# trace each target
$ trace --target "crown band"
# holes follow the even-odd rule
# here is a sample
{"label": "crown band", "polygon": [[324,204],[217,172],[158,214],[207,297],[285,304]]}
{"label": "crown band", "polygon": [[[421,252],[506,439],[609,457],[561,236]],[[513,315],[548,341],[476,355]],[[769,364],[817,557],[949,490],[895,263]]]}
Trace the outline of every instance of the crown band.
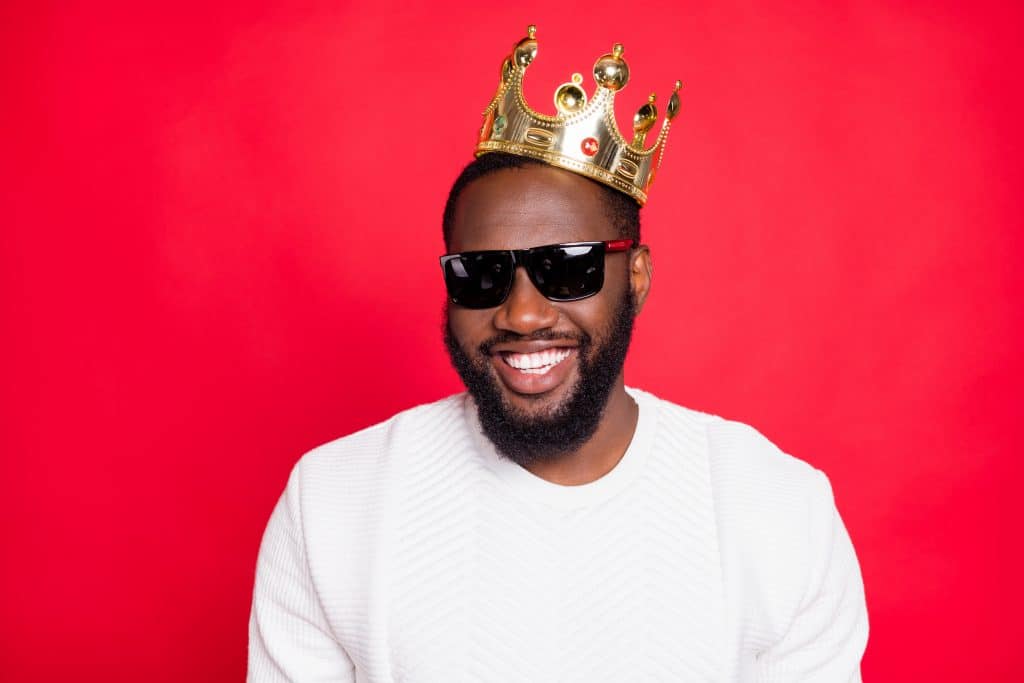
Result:
{"label": "crown band", "polygon": [[537,54],[536,28],[530,25],[527,37],[518,42],[503,63],[498,89],[484,113],[484,118],[475,152],[476,156],[491,152],[502,152],[534,159],[588,177],[627,194],[643,205],[662,159],[671,122],[679,110],[679,80],[675,85],[661,129],[651,147],[645,147],[646,138],[657,120],[656,95],[651,95],[634,117],[633,141],[627,142],[619,130],[614,113],[614,95],[628,83],[630,69],[622,58],[623,48],[617,43],[611,52],[600,57],[594,65],[593,74],[598,87],[590,100],[581,86],[582,76],[578,73],[555,91],[554,102],[557,114],[553,116],[538,113],[526,103],[522,90],[523,76]]}

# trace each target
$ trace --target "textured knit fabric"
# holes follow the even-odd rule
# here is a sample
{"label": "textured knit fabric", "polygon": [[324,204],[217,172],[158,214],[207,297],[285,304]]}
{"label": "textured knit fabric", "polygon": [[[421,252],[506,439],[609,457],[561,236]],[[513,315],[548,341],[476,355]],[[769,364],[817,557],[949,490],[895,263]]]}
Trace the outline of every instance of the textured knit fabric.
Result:
{"label": "textured knit fabric", "polygon": [[781,452],[751,427],[685,409],[631,388],[639,407],[637,430],[625,456],[611,472],[591,484],[569,487],[552,484],[499,456],[481,432],[472,401],[464,394],[406,411],[381,424],[314,449],[299,461],[267,526],[259,557],[249,633],[249,681],[470,682],[729,681],[846,683],[860,680],[859,664],[867,639],[867,618],[859,566],[823,473]]}

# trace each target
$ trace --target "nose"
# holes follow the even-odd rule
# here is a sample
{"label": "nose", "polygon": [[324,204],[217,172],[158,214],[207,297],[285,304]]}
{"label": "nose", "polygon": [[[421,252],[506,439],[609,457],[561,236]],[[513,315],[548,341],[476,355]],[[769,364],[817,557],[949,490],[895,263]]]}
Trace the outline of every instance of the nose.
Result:
{"label": "nose", "polygon": [[553,328],[559,318],[559,311],[536,288],[523,267],[517,267],[509,296],[495,313],[494,322],[496,328],[526,336],[542,329]]}

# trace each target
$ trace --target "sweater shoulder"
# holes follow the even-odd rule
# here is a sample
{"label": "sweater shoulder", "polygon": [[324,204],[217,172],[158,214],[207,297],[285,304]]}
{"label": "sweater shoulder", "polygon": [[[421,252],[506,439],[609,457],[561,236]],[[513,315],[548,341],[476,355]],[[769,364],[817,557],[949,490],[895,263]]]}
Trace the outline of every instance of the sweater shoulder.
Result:
{"label": "sweater shoulder", "polygon": [[820,476],[820,472],[804,461],[784,452],[755,428],[747,424],[689,408],[634,390],[657,404],[660,423],[669,430],[676,433],[687,433],[702,441],[707,453],[709,469],[715,474],[732,474],[763,482],[768,486],[776,484],[792,489],[801,489],[815,486]]}
{"label": "sweater shoulder", "polygon": [[464,394],[452,395],[434,402],[413,407],[398,413],[386,420],[348,435],[337,438],[313,448],[301,457],[298,464],[304,478],[328,475],[339,471],[348,474],[374,469],[382,465],[387,453],[398,443],[420,439],[428,439],[434,434],[441,435],[455,421],[461,419]]}
{"label": "sweater shoulder", "polygon": [[401,463],[396,462],[443,440],[446,435],[457,431],[463,415],[463,394],[456,394],[437,401],[407,409],[382,422],[315,447],[300,458],[293,471],[291,480],[300,492],[301,505],[311,525],[323,519],[345,519],[351,524],[364,523],[394,484],[393,474],[401,469]]}
{"label": "sweater shoulder", "polygon": [[818,566],[829,551],[829,535],[836,513],[830,484],[824,473],[802,460],[784,452],[756,429],[747,424],[680,408],[703,427],[723,572],[732,606],[740,621],[765,645],[781,637],[798,612],[811,578],[812,568]]}
{"label": "sweater shoulder", "polygon": [[724,556],[756,558],[753,566],[758,567],[766,581],[783,581],[782,574],[795,579],[821,549],[816,547],[818,526],[834,517],[834,505],[831,488],[825,474],[805,461],[784,452],[755,428],[743,423],[712,416],[707,422],[709,469]]}
{"label": "sweater shoulder", "polygon": [[741,481],[756,485],[756,489],[768,494],[773,488],[779,488],[791,494],[808,492],[820,484],[821,472],[802,459],[784,452],[757,429],[744,423],[715,416],[707,416],[707,433],[711,470],[720,478],[723,485]]}
{"label": "sweater shoulder", "polygon": [[795,524],[794,514],[806,514],[810,498],[817,505],[824,503],[823,494],[831,501],[831,492],[824,474],[805,461],[784,452],[751,425],[685,407],[638,391],[643,400],[657,404],[659,430],[672,435],[679,446],[696,449],[704,452],[714,499],[719,513],[728,517],[749,518],[776,525],[780,533],[800,533],[804,525]]}

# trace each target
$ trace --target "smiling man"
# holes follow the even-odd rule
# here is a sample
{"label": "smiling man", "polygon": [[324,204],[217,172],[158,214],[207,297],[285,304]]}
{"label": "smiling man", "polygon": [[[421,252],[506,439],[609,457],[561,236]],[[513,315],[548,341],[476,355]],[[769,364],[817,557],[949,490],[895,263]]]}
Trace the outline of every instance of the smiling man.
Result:
{"label": "smiling man", "polygon": [[[445,339],[452,362],[475,401],[483,432],[503,455],[548,481],[570,485],[590,482],[611,471],[626,450],[636,423],[637,406],[624,390],[622,371],[634,319],[649,290],[651,273],[648,249],[638,246],[638,206],[632,199],[581,177],[526,158],[492,152],[471,165],[455,183],[445,215],[445,242],[455,253],[441,258],[450,292]],[[494,287],[478,288],[482,277],[492,278]],[[568,276],[577,279],[565,284],[555,279]]]}
{"label": "smiling man", "polygon": [[386,422],[320,447],[301,458],[269,523],[260,553],[250,626],[249,677],[251,681],[816,681],[857,682],[868,630],[858,564],[824,474],[781,452],[750,427],[671,404],[624,384],[623,367],[634,321],[652,289],[650,250],[640,242],[639,207],[646,199],[679,98],[673,93],[661,132],[651,146],[645,141],[656,117],[653,98],[636,115],[633,140],[627,144],[614,125],[613,96],[629,80],[620,45],[595,63],[596,94],[589,101],[578,76],[555,91],[556,117],[529,110],[521,93],[522,76],[537,52],[533,28],[503,63],[501,84],[486,114],[475,159],[453,184],[444,213],[442,270],[448,294],[444,343],[468,392],[401,413]]}

